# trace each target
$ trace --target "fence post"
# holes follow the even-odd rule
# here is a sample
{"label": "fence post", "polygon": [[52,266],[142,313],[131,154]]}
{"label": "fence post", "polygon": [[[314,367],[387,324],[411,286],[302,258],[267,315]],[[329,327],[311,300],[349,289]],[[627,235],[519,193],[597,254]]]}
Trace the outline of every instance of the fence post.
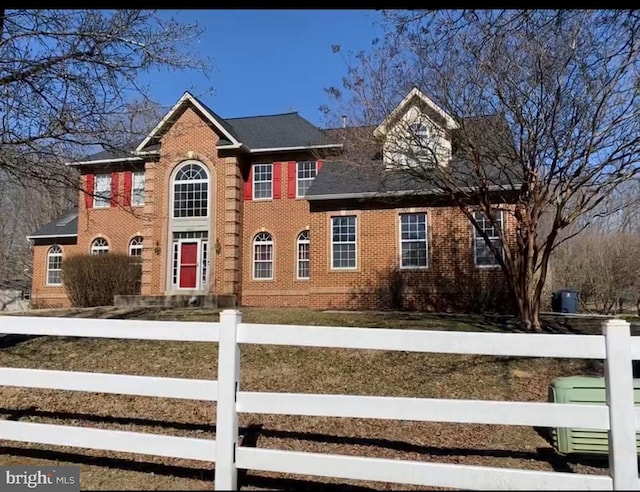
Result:
{"label": "fence post", "polygon": [[606,399],[608,405],[610,426],[609,435],[609,468],[613,478],[613,490],[639,490],[636,439],[636,425],[631,350],[630,324],[623,320],[615,319],[602,322],[606,348],[605,371]]}
{"label": "fence post", "polygon": [[237,339],[237,328],[242,318],[241,311],[230,309],[220,312],[220,329],[218,359],[218,395],[217,404],[215,481],[214,490],[237,490],[236,448],[238,436],[238,424],[236,407],[237,393],[239,389],[240,355]]}

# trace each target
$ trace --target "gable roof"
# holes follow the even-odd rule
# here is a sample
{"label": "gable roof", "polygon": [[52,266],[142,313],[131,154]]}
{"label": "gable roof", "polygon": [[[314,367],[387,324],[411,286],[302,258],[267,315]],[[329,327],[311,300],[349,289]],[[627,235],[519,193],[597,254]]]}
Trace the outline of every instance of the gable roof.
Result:
{"label": "gable roof", "polygon": [[386,134],[389,126],[396,118],[402,114],[413,101],[417,100],[421,102],[431,109],[437,114],[443,118],[447,129],[456,129],[458,125],[451,115],[446,112],[431,99],[422,92],[418,88],[414,87],[396,107],[374,131],[374,136],[382,136]]}
{"label": "gable roof", "polygon": [[27,239],[52,238],[73,237],[77,236],[78,222],[78,208],[76,207],[70,209],[54,220],[46,224],[27,237]]}
{"label": "gable roof", "polygon": [[143,161],[145,154],[157,153],[159,145],[157,138],[172,121],[178,111],[187,104],[191,104],[220,131],[221,135],[217,145],[217,149],[242,149],[247,152],[252,153],[342,147],[342,143],[331,137],[296,112],[268,115],[249,116],[224,119],[218,115],[207,106],[189,93],[185,93],[146,137],[137,140],[117,149],[106,149],[75,162],[66,163],[71,166],[112,162]]}
{"label": "gable roof", "polygon": [[[343,161],[327,161],[311,184],[305,195],[305,199],[312,200],[366,198],[387,196],[440,194],[440,189],[434,185],[430,187],[427,175],[419,179],[411,173],[396,169],[386,169],[382,160],[372,160],[358,163],[350,163]],[[490,190],[501,190],[505,191],[517,189],[522,181],[521,170],[504,157],[510,146],[509,140],[505,141],[506,133],[499,131],[507,123],[498,114],[485,116],[462,118],[460,124],[464,129],[464,134],[473,136],[475,141],[483,144],[479,148],[484,157],[483,171]],[[453,182],[462,189],[467,189],[477,186],[472,163],[464,157],[462,129],[452,131],[454,148],[452,158],[446,166]]]}
{"label": "gable roof", "polygon": [[174,116],[183,106],[190,103],[202,113],[222,134],[225,139],[231,143],[230,148],[239,148],[242,144],[233,133],[227,124],[214,112],[187,91],[183,95],[174,105],[155,127],[151,131],[139,144],[134,151],[139,152],[143,151],[146,145],[151,142],[153,138],[157,137],[164,128],[171,123]]}

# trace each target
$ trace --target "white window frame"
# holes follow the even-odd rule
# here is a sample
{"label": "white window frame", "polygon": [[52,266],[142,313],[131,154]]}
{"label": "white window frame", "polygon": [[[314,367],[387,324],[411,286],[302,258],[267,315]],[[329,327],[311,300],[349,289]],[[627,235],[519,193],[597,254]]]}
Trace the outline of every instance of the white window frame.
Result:
{"label": "white window frame", "polygon": [[402,144],[403,148],[399,155],[399,165],[405,167],[427,167],[433,164],[426,161],[427,158],[431,159],[434,145],[435,145],[433,132],[428,125],[419,121],[411,123],[407,127],[407,141]]}
{"label": "white window frame", "polygon": [[[423,270],[429,268],[429,233],[428,214],[425,212],[405,212],[399,214],[398,220],[399,242],[399,261],[400,269],[405,270]],[[402,218],[406,216],[418,216],[420,215],[424,216],[425,232],[424,230],[425,237],[422,239],[403,239],[403,225]],[[416,266],[412,265],[403,265],[403,243],[418,243],[423,241],[425,249],[425,265]]]}
{"label": "white window frame", "polygon": [[[171,208],[170,212],[172,220],[183,220],[204,219],[210,216],[211,209],[210,205],[211,199],[211,182],[208,170],[200,161],[186,161],[175,170],[171,183]],[[181,216],[176,214],[176,185],[185,184],[185,183],[196,184],[205,183],[207,196],[206,203],[206,214],[204,215]],[[182,169],[191,165],[199,167],[204,171],[205,178],[193,179],[182,179],[178,180],[177,178]]]}
{"label": "white window frame", "polygon": [[[94,174],[93,208],[109,208],[111,201],[111,173]],[[105,189],[100,188],[102,184]]]}
{"label": "white window frame", "polygon": [[[473,242],[473,260],[475,268],[500,268],[498,261],[492,253],[494,263],[490,264],[483,264],[479,265],[477,262],[476,249],[477,242],[480,241],[485,242],[484,238],[479,233],[473,223],[471,223]],[[495,229],[486,216],[482,211],[477,210],[472,212],[475,220],[478,222],[477,214],[481,214],[485,221],[487,222]],[[493,211],[498,214],[500,222],[500,227],[503,232],[504,230],[504,214],[502,210]],[[500,236],[488,236],[490,240],[496,240],[500,241]],[[500,251],[502,256],[504,257],[504,245],[500,242]]]}
{"label": "white window frame", "polygon": [[[254,237],[252,245],[252,279],[260,281],[267,280],[273,280],[274,276],[275,260],[274,262],[275,250],[273,236],[269,233],[264,231],[256,234]],[[256,269],[257,263],[271,263],[271,273],[270,277],[256,277]],[[270,260],[257,260],[257,251],[256,247],[259,245],[270,246]],[[265,239],[257,240],[261,237],[267,237],[270,239]]]}
{"label": "white window frame", "polygon": [[[130,240],[129,244],[128,255],[134,257],[140,257],[142,256],[143,246],[143,237],[141,236],[135,236]],[[138,254],[132,254],[133,250],[141,252]]]}
{"label": "white window frame", "polygon": [[136,171],[132,172],[132,176],[131,197],[130,201],[132,206],[143,206],[145,202],[145,171]]}
{"label": "white window frame", "polygon": [[[50,286],[62,286],[62,264],[63,252],[61,247],[57,244],[51,246],[48,250],[46,260],[47,264],[45,285]],[[50,282],[50,272],[58,272],[59,282]],[[56,269],[51,267],[51,260],[55,258],[59,263]]]}
{"label": "white window frame", "polygon": [[[309,161],[300,161],[296,162],[296,198],[303,198],[306,194],[306,189],[304,194],[300,194],[300,186],[301,182],[308,182],[307,190],[317,175],[317,161],[307,160]],[[309,171],[314,175],[310,177],[305,177],[301,178],[300,176],[301,168],[300,170],[301,165],[306,165],[309,164],[313,164],[313,169]]]}
{"label": "white window frame", "polygon": [[102,237],[97,237],[91,242],[90,247],[90,254],[92,255],[109,254],[109,244],[106,238]]}
{"label": "white window frame", "polygon": [[[331,247],[331,251],[330,262],[332,270],[343,271],[350,271],[358,269],[358,234],[357,215],[338,215],[336,216],[331,216],[330,229],[331,241],[330,239]],[[338,219],[343,219],[345,218],[353,218],[354,222],[354,241],[334,241],[333,233],[334,225],[334,221]],[[354,265],[345,267],[341,266],[335,267],[334,248],[336,244],[354,244]]]}
{"label": "white window frame", "polygon": [[[310,268],[311,264],[310,257],[310,234],[308,228],[298,234],[296,241],[296,280],[310,280]],[[308,276],[300,276],[301,266],[302,262],[307,263]],[[306,246],[307,250],[307,258],[305,259],[301,258],[301,246]]]}
{"label": "white window frame", "polygon": [[[256,201],[265,200],[273,200],[273,178],[274,168],[273,163],[253,163],[252,166],[252,199]],[[270,185],[270,192],[269,196],[260,197],[256,197],[256,184],[269,183]],[[260,167],[269,167],[271,179],[262,179],[259,181],[255,180],[259,172],[257,172]]]}

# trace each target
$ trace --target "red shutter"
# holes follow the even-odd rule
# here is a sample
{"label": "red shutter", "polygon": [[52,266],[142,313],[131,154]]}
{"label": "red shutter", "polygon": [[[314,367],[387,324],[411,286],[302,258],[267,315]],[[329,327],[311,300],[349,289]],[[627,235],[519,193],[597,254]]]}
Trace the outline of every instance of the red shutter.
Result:
{"label": "red shutter", "polygon": [[117,207],[119,202],[118,195],[119,173],[115,172],[111,172],[111,190],[110,207]]}
{"label": "red shutter", "polygon": [[127,170],[124,174],[124,181],[123,204],[125,206],[131,206],[132,181],[132,172]]}
{"label": "red shutter", "polygon": [[247,178],[247,179],[244,184],[244,200],[251,200],[252,198],[252,188],[253,170],[253,166],[254,165],[250,164],[249,171]]}
{"label": "red shutter", "polygon": [[273,184],[272,182],[273,188],[273,199],[281,199],[281,187],[282,189],[281,182],[281,162],[274,162],[273,165]]}
{"label": "red shutter", "polygon": [[287,183],[287,198],[296,198],[296,163],[297,162],[293,161],[288,162]]}
{"label": "red shutter", "polygon": [[318,160],[316,166],[316,172],[319,173],[323,165],[323,161],[322,160]]}
{"label": "red shutter", "polygon": [[85,204],[86,208],[93,208],[93,195],[94,191],[95,175],[91,174],[86,175],[85,188]]}

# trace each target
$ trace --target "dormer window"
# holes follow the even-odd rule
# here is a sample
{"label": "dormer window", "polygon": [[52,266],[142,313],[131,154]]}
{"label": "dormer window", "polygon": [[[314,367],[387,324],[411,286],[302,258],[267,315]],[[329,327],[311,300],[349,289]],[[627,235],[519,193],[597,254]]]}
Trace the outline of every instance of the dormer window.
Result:
{"label": "dormer window", "polygon": [[435,155],[434,140],[432,135],[428,128],[425,124],[419,122],[410,124],[407,129],[406,141],[403,146],[404,147],[400,153],[400,165],[407,166],[423,166],[428,165],[432,166],[435,162]]}

